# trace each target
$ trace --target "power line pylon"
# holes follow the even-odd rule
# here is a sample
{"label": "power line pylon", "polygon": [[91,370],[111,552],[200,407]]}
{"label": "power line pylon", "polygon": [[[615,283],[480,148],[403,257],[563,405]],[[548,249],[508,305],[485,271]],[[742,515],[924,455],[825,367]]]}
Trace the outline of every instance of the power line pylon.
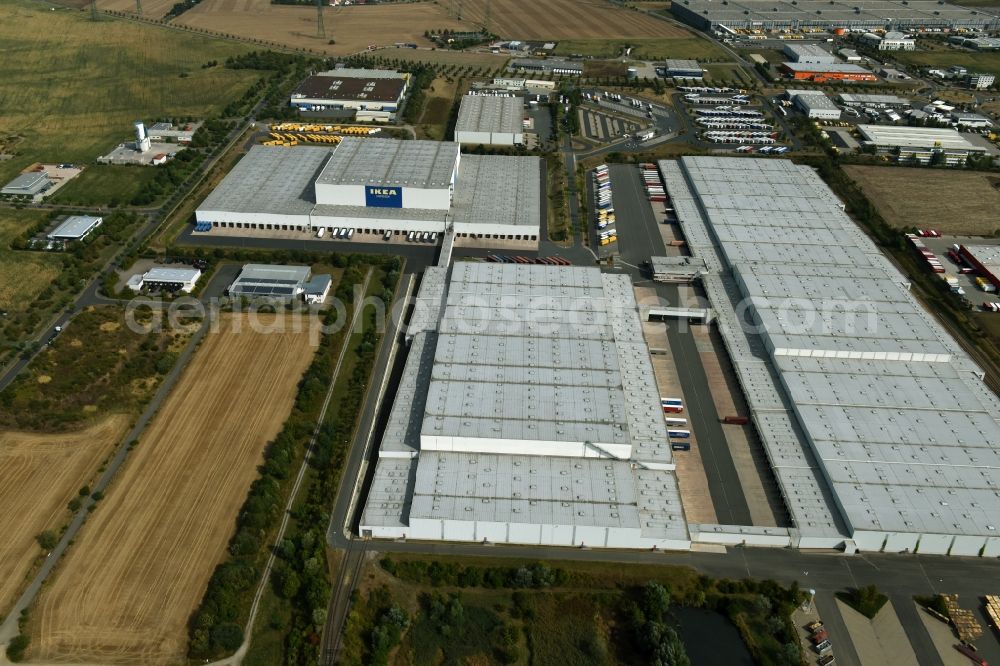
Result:
{"label": "power line pylon", "polygon": [[317,0],[317,37],[324,40],[326,37],[326,32],[325,28],[323,6],[325,0]]}

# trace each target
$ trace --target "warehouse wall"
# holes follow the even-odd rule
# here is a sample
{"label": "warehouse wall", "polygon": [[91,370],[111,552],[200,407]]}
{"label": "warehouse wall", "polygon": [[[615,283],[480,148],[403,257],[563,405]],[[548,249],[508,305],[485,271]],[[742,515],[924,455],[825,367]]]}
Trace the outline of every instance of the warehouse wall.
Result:
{"label": "warehouse wall", "polygon": [[[441,436],[421,434],[421,450],[429,450],[474,453],[491,453],[509,455],[522,455],[593,458],[603,457],[599,451],[580,442],[502,439],[470,437]],[[603,450],[622,459],[630,458],[632,449],[631,444],[621,444],[593,442]]]}
{"label": "warehouse wall", "polygon": [[[267,213],[237,213],[225,211],[196,210],[196,221],[201,222],[208,222],[225,226],[234,225],[241,225],[237,228],[256,228],[260,229],[289,227],[299,229],[309,229],[309,215],[287,215]],[[253,227],[249,225],[258,225]]]}

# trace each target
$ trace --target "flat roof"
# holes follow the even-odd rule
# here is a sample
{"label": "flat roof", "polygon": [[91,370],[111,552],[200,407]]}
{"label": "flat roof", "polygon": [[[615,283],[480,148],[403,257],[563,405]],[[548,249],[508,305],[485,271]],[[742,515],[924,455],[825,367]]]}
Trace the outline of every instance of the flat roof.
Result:
{"label": "flat roof", "polygon": [[832,53],[815,44],[785,43],[784,50],[793,54],[799,57],[812,56],[826,57],[831,59],[835,57]]}
{"label": "flat roof", "polygon": [[848,73],[861,74],[873,74],[870,70],[864,68],[858,65],[849,63],[815,63],[793,62],[783,62],[783,66],[794,72]]}
{"label": "flat roof", "polygon": [[948,128],[937,128],[859,124],[857,128],[863,139],[880,146],[908,148],[936,148],[982,152],[984,149],[971,143],[956,130]]}
{"label": "flat roof", "polygon": [[515,69],[521,68],[530,69],[540,69],[550,71],[558,69],[564,70],[583,71],[583,64],[579,62],[569,60],[552,58],[523,58],[519,59],[514,59],[509,63],[508,68]]}
{"label": "flat roof", "polygon": [[317,73],[318,75],[348,78],[383,79],[405,79],[409,77],[407,73],[394,70],[362,68],[354,68],[337,66],[333,69]]}
{"label": "flat roof", "polygon": [[480,132],[521,134],[523,129],[524,106],[521,97],[485,95],[465,95],[462,99],[458,117],[455,128],[455,132]]}
{"label": "flat roof", "polygon": [[966,250],[971,253],[982,266],[988,270],[995,276],[1000,276],[1000,246],[994,245],[962,245]]}
{"label": "flat roof", "polygon": [[305,281],[309,279],[311,271],[310,267],[306,266],[255,264],[246,264],[242,269],[240,274],[230,287],[230,293],[244,294],[252,296],[273,296],[288,297],[295,296]]}
{"label": "flat roof", "polygon": [[812,25],[820,23],[855,25],[860,24],[870,24],[873,28],[891,22],[901,26],[940,25],[951,21],[964,22],[975,25],[986,24],[997,17],[997,13],[987,8],[968,8],[952,4],[942,4],[934,0],[871,0],[860,6],[847,0],[799,0],[794,4],[779,0],[731,0],[726,4],[705,0],[686,0],[679,7],[688,12],[693,12],[715,22],[744,24],[754,22],[764,23],[797,21]]}
{"label": "flat roof", "polygon": [[292,93],[290,100],[305,99],[387,102],[397,102],[405,91],[406,81],[400,78],[360,78],[321,74],[307,77]]}
{"label": "flat roof", "polygon": [[664,62],[665,69],[670,70],[695,70],[702,71],[702,67],[697,60],[689,59],[666,59]]}
{"label": "flat roof", "polygon": [[153,267],[146,272],[142,277],[143,280],[153,282],[177,282],[184,283],[197,280],[201,273],[200,269],[190,268],[179,268]]}
{"label": "flat roof", "polygon": [[331,158],[326,164],[316,180],[316,184],[341,185],[392,185],[421,188],[445,188],[450,186],[459,158],[459,144],[452,142],[345,137],[334,150]]}
{"label": "flat roof", "polygon": [[315,204],[313,182],[332,153],[332,148],[305,146],[288,147],[256,145],[244,156],[197,208],[204,210],[291,215],[308,215]]}
{"label": "flat roof", "polygon": [[[751,311],[764,346],[756,357],[762,373],[752,372],[753,341],[737,326],[719,326],[734,354],[734,362],[780,481],[784,478],[782,444],[772,438],[773,415],[769,410],[787,403],[789,436],[799,437],[831,495],[827,511],[839,510],[853,532],[909,533],[993,537],[1000,509],[1000,401],[981,380],[982,372],[906,288],[906,280],[844,212],[840,203],[812,169],[783,160],[687,157],[673,164],[661,163],[678,216],[694,253],[713,251],[719,260],[705,284],[711,298],[728,298],[718,281],[728,272]],[[793,510],[797,525],[817,510],[798,505]],[[681,182],[691,185],[686,198]],[[764,358],[776,375],[760,364]]]}
{"label": "flat roof", "polygon": [[524,156],[484,156],[468,154],[462,156],[452,207],[452,217],[456,224],[500,224],[521,226],[537,229],[540,224],[540,206],[545,204],[541,200],[540,181],[542,170],[542,162],[540,158]]}
{"label": "flat roof", "polygon": [[[596,268],[456,262],[447,285],[443,269],[428,270],[417,296],[420,316],[379,451],[379,460],[361,524],[403,526],[416,519],[610,527],[636,531],[645,539],[688,539],[676,478],[669,468],[671,454],[648,350],[643,337],[629,277],[603,274]],[[607,439],[633,443],[630,458],[511,454],[494,451],[449,451],[420,448],[423,436],[473,438],[485,449],[507,437],[548,446],[557,441],[583,441],[597,448]],[[504,316],[493,316],[502,307]]]}
{"label": "flat roof", "polygon": [[802,104],[808,109],[818,109],[834,111],[840,111],[840,108],[827,96],[821,92],[812,92],[814,93],[801,94],[796,96],[796,101]]}
{"label": "flat roof", "polygon": [[893,106],[909,106],[911,100],[894,95],[874,94],[848,93],[840,93],[837,98],[844,104],[883,104]]}
{"label": "flat roof", "polygon": [[68,217],[61,224],[47,235],[51,238],[76,239],[86,235],[103,221],[101,217],[81,215],[73,215]]}
{"label": "flat roof", "polygon": [[50,179],[45,171],[23,173],[19,175],[6,184],[2,189],[23,189],[28,190],[39,186]]}

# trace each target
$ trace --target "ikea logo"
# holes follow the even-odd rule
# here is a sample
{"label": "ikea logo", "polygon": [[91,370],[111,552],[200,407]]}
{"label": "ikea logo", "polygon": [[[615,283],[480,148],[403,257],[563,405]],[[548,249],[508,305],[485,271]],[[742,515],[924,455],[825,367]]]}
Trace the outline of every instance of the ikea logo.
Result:
{"label": "ikea logo", "polygon": [[381,207],[402,208],[402,188],[373,185],[365,186],[365,192],[366,206],[371,207]]}

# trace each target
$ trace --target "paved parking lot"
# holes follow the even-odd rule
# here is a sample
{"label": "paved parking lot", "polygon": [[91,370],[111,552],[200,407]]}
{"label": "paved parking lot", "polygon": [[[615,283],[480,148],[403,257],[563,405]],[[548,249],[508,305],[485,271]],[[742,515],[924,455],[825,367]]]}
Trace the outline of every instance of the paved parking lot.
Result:
{"label": "paved parking lot", "polygon": [[604,143],[616,140],[635,133],[642,127],[639,121],[627,121],[621,118],[584,106],[578,109],[581,132],[586,138]]}
{"label": "paved parking lot", "polygon": [[1000,302],[1000,296],[996,293],[988,293],[980,290],[974,281],[976,274],[959,274],[959,267],[947,257],[947,252],[953,244],[966,245],[985,245],[1000,246],[999,240],[976,237],[951,237],[929,238],[921,238],[927,248],[936,254],[946,272],[941,275],[957,278],[961,287],[965,290],[965,298],[970,301],[978,310],[983,302]]}

